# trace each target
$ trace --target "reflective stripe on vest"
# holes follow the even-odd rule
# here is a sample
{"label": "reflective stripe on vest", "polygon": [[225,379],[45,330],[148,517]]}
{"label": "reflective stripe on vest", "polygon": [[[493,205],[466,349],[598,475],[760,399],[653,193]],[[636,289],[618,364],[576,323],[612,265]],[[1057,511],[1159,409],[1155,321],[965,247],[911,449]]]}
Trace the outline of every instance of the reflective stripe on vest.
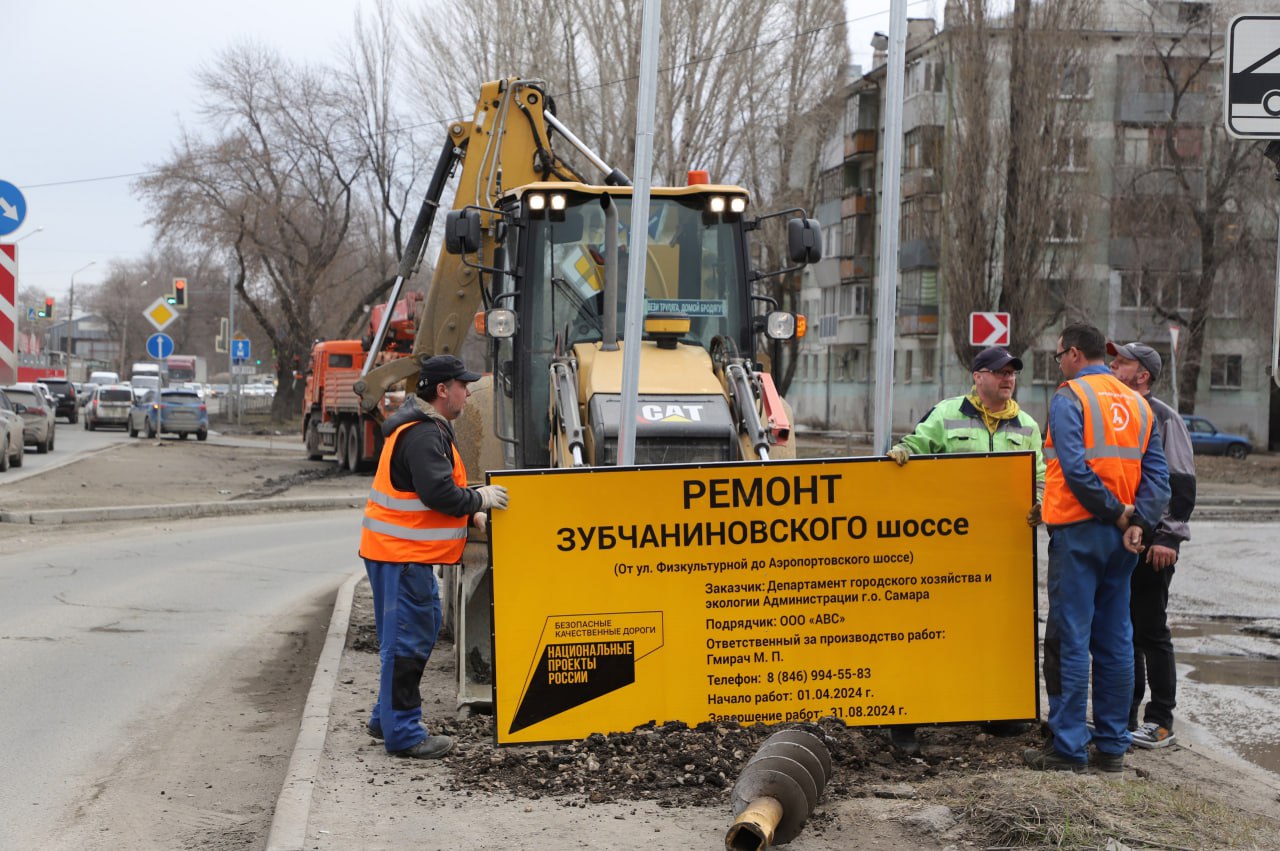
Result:
{"label": "reflective stripe on vest", "polygon": [[[447,564],[460,562],[466,544],[468,517],[454,517],[434,510],[423,504],[415,492],[397,490],[391,482],[391,461],[397,442],[407,429],[413,427],[438,427],[429,421],[413,421],[397,428],[384,445],[366,505],[362,525],[360,555],[371,560],[402,563]],[[451,445],[453,465],[452,480],[459,487],[466,487],[465,468],[456,448]]]}
{"label": "reflective stripe on vest", "polygon": [[[1141,475],[1141,462],[1151,434],[1152,414],[1147,402],[1111,375],[1093,374],[1064,382],[1056,392],[1081,409],[1083,425],[1083,459],[1103,484],[1122,504],[1133,504]],[[1042,514],[1045,524],[1056,525],[1075,523],[1094,517],[1079,501],[1066,483],[1053,443],[1051,429],[1046,435],[1044,454],[1046,461],[1046,487]]]}

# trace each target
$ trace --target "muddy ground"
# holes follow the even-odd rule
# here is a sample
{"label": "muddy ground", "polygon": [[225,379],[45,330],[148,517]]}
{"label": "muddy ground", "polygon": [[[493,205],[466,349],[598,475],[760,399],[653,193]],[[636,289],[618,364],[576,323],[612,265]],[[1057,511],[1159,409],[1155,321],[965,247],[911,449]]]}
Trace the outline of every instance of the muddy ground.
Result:
{"label": "muddy ground", "polygon": [[[671,849],[694,847],[689,837],[722,835],[728,811],[728,789],[769,729],[726,726],[646,728],[571,744],[534,748],[495,748],[488,715],[459,719],[453,709],[450,647],[440,645],[427,672],[427,718],[434,727],[456,735],[462,745],[445,762],[426,765],[389,759],[362,730],[376,670],[376,657],[368,651],[371,622],[366,590],[359,592],[353,622],[356,646],[344,659],[344,689],[334,704],[327,804],[338,823],[314,826],[315,848],[397,847],[389,826],[369,821],[368,804],[405,822],[442,806],[455,823],[529,820],[535,835],[545,839],[576,830],[576,847]],[[1280,785],[1219,761],[1190,743],[1159,751],[1133,753],[1123,778],[1044,776],[1018,767],[1021,749],[1040,745],[1039,730],[1010,738],[993,738],[970,726],[923,728],[921,754],[911,756],[891,746],[885,732],[824,722],[819,728],[831,747],[835,769],[823,801],[794,847],[798,849],[992,847],[1101,847],[1109,836],[1135,848],[1280,847]],[[362,493],[369,477],[340,474],[332,462],[308,462],[293,436],[263,436],[246,445],[170,441],[125,441],[89,458],[0,488],[0,508],[12,510],[260,499],[281,496]],[[1280,456],[1255,455],[1244,461],[1197,457],[1201,485],[1227,491],[1246,488],[1280,493]],[[865,448],[801,442],[805,456],[865,454]],[[591,839],[643,824],[644,844]],[[484,844],[424,841],[420,847],[485,848]],[[31,526],[0,529],[0,535],[32,536]]]}

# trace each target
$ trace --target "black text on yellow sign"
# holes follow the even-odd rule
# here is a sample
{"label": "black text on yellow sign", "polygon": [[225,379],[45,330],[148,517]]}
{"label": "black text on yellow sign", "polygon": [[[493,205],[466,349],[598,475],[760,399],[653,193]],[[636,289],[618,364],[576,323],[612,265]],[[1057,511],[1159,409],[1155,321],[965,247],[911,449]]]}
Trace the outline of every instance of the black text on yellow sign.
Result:
{"label": "black text on yellow sign", "polygon": [[498,743],[554,741],[624,730],[652,721],[775,723],[835,716],[852,725],[914,724],[1033,718],[1037,715],[1034,533],[1024,521],[1034,496],[1033,457],[1030,453],[917,458],[904,467],[878,459],[492,474],[491,481],[508,487],[512,506],[491,519],[496,726]]}

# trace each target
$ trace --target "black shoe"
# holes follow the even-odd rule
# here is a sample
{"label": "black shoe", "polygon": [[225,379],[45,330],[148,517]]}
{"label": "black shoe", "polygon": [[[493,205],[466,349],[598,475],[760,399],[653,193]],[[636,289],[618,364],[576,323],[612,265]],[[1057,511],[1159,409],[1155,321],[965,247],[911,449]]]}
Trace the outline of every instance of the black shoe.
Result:
{"label": "black shoe", "polygon": [[982,732],[999,737],[1011,737],[1021,735],[1031,730],[1031,722],[1023,721],[993,721],[982,723],[981,728]]}
{"label": "black shoe", "polygon": [[376,728],[371,724],[366,724],[366,730],[368,735],[373,738],[380,741],[384,739],[384,735],[380,728]]}
{"label": "black shoe", "polygon": [[454,743],[450,737],[442,735],[428,735],[424,740],[406,749],[388,752],[393,756],[420,759],[431,759],[443,757],[453,749]]}
{"label": "black shoe", "polygon": [[1087,763],[1072,760],[1060,752],[1051,744],[1046,746],[1044,750],[1034,749],[1028,749],[1023,751],[1023,760],[1026,765],[1034,770],[1069,771],[1075,773],[1082,773],[1087,771]]}
{"label": "black shoe", "polygon": [[1090,753],[1090,766],[1104,772],[1117,773],[1124,771],[1124,754],[1111,754],[1099,751],[1095,749]]}

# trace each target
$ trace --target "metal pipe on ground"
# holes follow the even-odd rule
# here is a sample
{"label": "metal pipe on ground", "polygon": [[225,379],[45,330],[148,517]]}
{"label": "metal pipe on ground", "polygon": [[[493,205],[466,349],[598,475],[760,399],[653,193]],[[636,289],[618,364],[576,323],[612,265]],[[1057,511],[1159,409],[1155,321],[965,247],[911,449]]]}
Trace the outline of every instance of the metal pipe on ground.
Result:
{"label": "metal pipe on ground", "polygon": [[725,851],[758,851],[789,842],[799,834],[823,791],[831,772],[831,757],[821,737],[800,729],[786,729],[770,736],[744,768],[732,792],[735,821],[725,835]]}

